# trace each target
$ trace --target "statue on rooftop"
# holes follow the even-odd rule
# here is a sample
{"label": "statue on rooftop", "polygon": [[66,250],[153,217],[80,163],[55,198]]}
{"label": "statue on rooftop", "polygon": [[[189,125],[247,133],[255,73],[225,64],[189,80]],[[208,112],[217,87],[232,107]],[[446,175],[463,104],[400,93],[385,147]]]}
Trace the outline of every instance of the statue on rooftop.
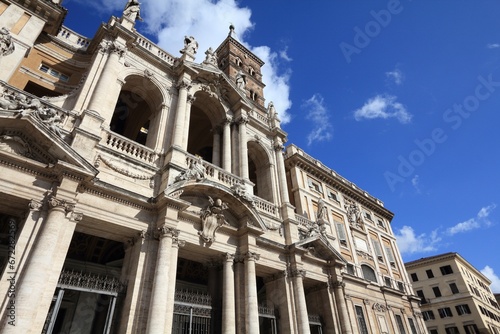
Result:
{"label": "statue on rooftop", "polygon": [[140,15],[140,3],[136,0],[129,0],[127,3],[123,12],[123,17],[127,17],[133,21],[137,20],[141,21],[143,20],[141,16]]}
{"label": "statue on rooftop", "polygon": [[198,47],[198,43],[193,36],[185,36],[184,41],[184,47],[181,51],[180,49],[180,53],[185,54],[183,53],[188,53],[192,55],[195,55],[197,52]]}
{"label": "statue on rooftop", "polygon": [[210,47],[209,48],[209,49],[205,52],[206,58],[203,63],[217,67],[218,67],[217,60],[217,55],[215,51]]}

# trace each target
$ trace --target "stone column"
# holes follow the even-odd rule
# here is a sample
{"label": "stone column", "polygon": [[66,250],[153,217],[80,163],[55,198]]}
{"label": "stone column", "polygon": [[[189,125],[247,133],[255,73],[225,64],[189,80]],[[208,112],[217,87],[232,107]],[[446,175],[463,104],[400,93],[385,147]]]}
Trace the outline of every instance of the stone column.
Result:
{"label": "stone column", "polygon": [[122,83],[118,83],[118,74],[121,68],[120,59],[124,54],[126,50],[126,47],[114,41],[103,41],[100,46],[100,51],[109,54],[101,74],[95,87],[92,93],[92,96],[87,109],[93,110],[100,114],[100,116],[106,119],[108,125],[111,121]]}
{"label": "stone column", "polygon": [[337,303],[337,307],[339,311],[339,315],[341,327],[341,332],[344,334],[353,334],[350,324],[349,316],[347,308],[347,304],[345,298],[344,291],[345,283],[336,281],[333,285],[334,289],[335,299]]}
{"label": "stone column", "polygon": [[302,334],[309,334],[310,332],[309,321],[305,293],[303,285],[303,278],[305,275],[305,271],[301,270],[296,270],[292,272],[292,277],[296,308],[296,313],[298,328],[298,332]]}
{"label": "stone column", "polygon": [[221,167],[221,130],[220,126],[216,126],[212,129],[213,139],[212,162],[215,165]]}
{"label": "stone column", "polygon": [[245,326],[247,334],[259,334],[259,317],[258,310],[257,289],[256,272],[255,267],[255,263],[261,256],[257,254],[252,252],[247,252],[245,255],[245,270],[246,280],[245,284],[246,292],[246,324]]}
{"label": "stone column", "polygon": [[222,334],[236,334],[235,304],[235,295],[234,274],[233,267],[234,255],[227,253],[224,255],[223,274],[223,287],[222,318]]}
{"label": "stone column", "polygon": [[166,312],[165,333],[170,333],[172,329],[173,317],[175,298],[176,276],[177,272],[178,254],[179,247],[183,247],[185,244],[185,242],[178,239],[179,231],[175,230],[173,237],[170,257],[170,261],[168,290],[168,294],[166,300],[164,301],[166,304]]}
{"label": "stone column", "polygon": [[167,313],[167,301],[170,283],[169,280],[169,270],[170,266],[173,237],[178,234],[178,230],[163,225],[162,227],[158,228],[159,232],[159,243],[157,255],[156,267],[154,271],[154,278],[150,304],[148,318],[146,333],[151,334],[163,333],[165,328]]}
{"label": "stone column", "polygon": [[172,146],[183,147],[183,138],[185,134],[185,124],[184,124],[186,116],[186,109],[188,94],[188,90],[190,87],[189,80],[181,79],[177,86],[179,91],[178,95],[176,112],[173,138],[172,142]]}
{"label": "stone column", "polygon": [[378,330],[378,326],[375,320],[372,315],[372,310],[370,307],[371,303],[370,300],[366,299],[363,300],[365,306],[366,307],[364,307],[367,318],[368,328],[370,328],[370,331],[375,332]]}
{"label": "stone column", "polygon": [[189,135],[190,119],[191,111],[191,107],[195,100],[195,97],[192,95],[188,95],[187,97],[185,111],[184,129],[185,131],[183,138],[183,142],[182,147],[183,150],[187,151]]}
{"label": "stone column", "polygon": [[277,164],[278,183],[281,200],[281,204],[285,203],[289,203],[288,188],[286,178],[286,173],[284,163],[283,151],[284,147],[282,140],[278,137],[276,137],[274,142],[275,156]]}
{"label": "stone column", "polygon": [[232,121],[231,117],[227,117],[224,121],[223,126],[223,153],[222,168],[226,171],[230,173],[232,172],[231,156],[232,151],[231,144],[231,121]]}
{"label": "stone column", "polygon": [[41,227],[26,263],[22,276],[16,284],[16,321],[14,326],[8,324],[9,318],[4,314],[0,328],[1,333],[40,333],[45,321],[64,261],[77,222],[82,219],[82,215],[73,213],[74,203],[58,198],[50,194],[47,200],[48,213]]}
{"label": "stone column", "polygon": [[248,123],[248,119],[246,115],[242,114],[238,120],[239,128],[239,155],[240,169],[239,173],[241,178],[245,179],[249,179],[248,164],[248,150],[247,145],[246,124]]}

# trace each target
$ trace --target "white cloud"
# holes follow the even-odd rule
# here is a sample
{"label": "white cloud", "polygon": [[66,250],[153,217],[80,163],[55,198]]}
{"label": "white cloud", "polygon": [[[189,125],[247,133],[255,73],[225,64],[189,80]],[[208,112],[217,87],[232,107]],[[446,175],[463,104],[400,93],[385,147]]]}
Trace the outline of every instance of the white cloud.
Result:
{"label": "white cloud", "polygon": [[354,111],[354,116],[357,121],[365,119],[372,119],[383,118],[381,119],[395,118],[399,120],[399,122],[403,124],[411,122],[412,116],[406,109],[404,105],[396,101],[398,99],[394,96],[388,95],[378,95],[368,100],[361,108]]}
{"label": "white cloud", "polygon": [[492,282],[490,287],[493,293],[500,293],[500,279],[497,275],[492,268],[487,265],[481,271],[481,273],[485,275]]}
{"label": "white cloud", "polygon": [[489,43],[488,45],[487,43],[487,48],[490,49],[500,48],[500,44],[498,43]]}
{"label": "white cloud", "polygon": [[420,179],[419,175],[416,175],[412,178],[411,182],[413,186],[417,192],[418,193],[420,194],[421,190],[420,189]]}
{"label": "white cloud", "polygon": [[398,86],[402,84],[404,79],[404,74],[398,69],[394,69],[396,70],[390,71],[385,73],[387,78],[392,80]]}
{"label": "white cloud", "polygon": [[306,110],[307,114],[306,118],[312,121],[314,128],[314,130],[309,133],[307,137],[308,145],[310,145],[315,142],[322,141],[327,141],[331,139],[333,134],[333,127],[330,122],[327,108],[325,107],[323,97],[319,94],[314,94],[312,97],[303,103],[302,108]]}
{"label": "white cloud", "polygon": [[480,209],[476,216],[465,221],[457,224],[447,229],[447,233],[451,235],[466,232],[472,230],[477,229],[483,226],[487,226],[492,225],[488,218],[492,210],[496,208],[496,204],[491,204],[493,205],[486,206]]}
{"label": "white cloud", "polygon": [[399,250],[403,254],[408,254],[424,252],[429,252],[437,250],[436,244],[442,239],[438,235],[438,231],[436,230],[432,231],[430,235],[423,233],[419,235],[416,235],[412,227],[408,226],[403,226],[400,230],[395,232],[395,235]]}
{"label": "white cloud", "polygon": [[[199,45],[196,62],[202,62],[204,58],[204,53],[210,46],[215,50],[228,35],[230,23],[234,25],[237,38],[241,43],[260,58],[265,64],[262,69],[263,81],[266,85],[264,92],[267,104],[272,100],[282,124],[291,121],[288,111],[291,107],[291,102],[289,96],[290,89],[289,85],[291,70],[286,66],[291,59],[287,53],[287,46],[285,45],[282,50],[275,51],[266,46],[253,46],[248,44],[245,37],[254,29],[254,24],[251,20],[251,9],[240,6],[237,0],[150,0],[141,2],[141,16],[144,20],[142,24],[137,26],[145,29],[147,33],[158,38],[158,45],[174,56],[180,56],[179,50],[184,46],[184,36],[193,36]],[[126,0],[108,0],[104,1],[92,0],[67,0],[74,1],[92,8],[100,13],[120,15],[126,4]]]}
{"label": "white cloud", "polygon": [[291,121],[288,112],[291,106],[291,102],[289,98],[289,82],[291,71],[287,67],[284,71],[279,68],[284,65],[280,63],[284,58],[287,63],[290,59],[286,53],[286,46],[281,51],[273,51],[267,46],[253,46],[248,44],[244,38],[254,29],[254,24],[251,20],[251,12],[249,8],[240,7],[236,0],[194,0],[190,1],[180,0],[152,0],[142,3],[142,16],[149,32],[157,36],[160,46],[175,56],[179,56],[178,50],[182,49],[184,36],[194,36],[199,44],[196,62],[204,61],[204,52],[210,47],[216,49],[229,33],[229,25],[233,24],[235,31],[238,40],[261,59],[266,64],[262,67],[263,81],[266,85],[264,93],[267,103],[272,100],[283,124]]}

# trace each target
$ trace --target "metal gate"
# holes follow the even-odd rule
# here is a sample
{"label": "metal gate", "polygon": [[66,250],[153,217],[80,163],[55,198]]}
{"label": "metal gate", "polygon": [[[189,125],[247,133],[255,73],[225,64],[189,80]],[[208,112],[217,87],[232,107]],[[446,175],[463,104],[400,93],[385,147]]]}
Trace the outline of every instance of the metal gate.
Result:
{"label": "metal gate", "polygon": [[174,313],[173,317],[172,334],[211,334],[211,319],[212,315],[211,296],[205,293],[182,290],[177,290],[175,296]]}

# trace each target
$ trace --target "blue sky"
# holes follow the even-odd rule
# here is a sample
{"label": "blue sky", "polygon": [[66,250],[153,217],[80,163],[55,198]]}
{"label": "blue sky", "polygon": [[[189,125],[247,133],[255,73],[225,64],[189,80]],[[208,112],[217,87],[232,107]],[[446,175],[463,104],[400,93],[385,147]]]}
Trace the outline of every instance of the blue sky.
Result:
{"label": "blue sky", "polygon": [[[280,0],[267,1],[199,0],[144,0],[141,9],[144,22],[137,22],[136,29],[177,57],[185,34],[194,36],[200,44],[197,61],[201,62],[209,46],[216,48],[227,35],[229,23],[233,23],[240,40],[264,61],[265,98],[275,104],[291,143],[297,145],[382,201],[395,215],[392,225],[405,261],[447,252],[458,252],[493,281],[492,289],[500,293],[500,262],[499,249],[500,223],[500,148],[500,19],[500,2],[463,0],[316,1]],[[119,15],[127,0],[65,0],[62,4],[70,10],[64,25],[91,38],[101,21],[107,21],[110,15]]]}

